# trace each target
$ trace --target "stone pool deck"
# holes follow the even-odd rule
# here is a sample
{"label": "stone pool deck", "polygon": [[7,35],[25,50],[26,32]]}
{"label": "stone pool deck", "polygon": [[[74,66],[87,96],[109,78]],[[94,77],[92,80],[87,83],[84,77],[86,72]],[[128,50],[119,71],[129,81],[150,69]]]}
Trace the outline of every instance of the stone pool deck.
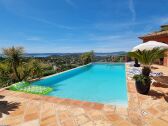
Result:
{"label": "stone pool deck", "polygon": [[[0,90],[0,125],[19,126],[168,126],[168,86],[159,84],[152,85],[149,95],[145,96],[146,95],[141,95],[137,93],[134,85],[134,81],[130,79],[127,79],[128,91],[128,107],[123,107],[107,105],[95,103],[85,102],[74,100],[67,99],[63,99],[52,97],[36,95],[29,94],[11,91],[5,90]],[[168,77],[168,68],[166,67],[155,65],[156,69],[153,71],[162,71]],[[127,64],[127,70],[129,67]]]}

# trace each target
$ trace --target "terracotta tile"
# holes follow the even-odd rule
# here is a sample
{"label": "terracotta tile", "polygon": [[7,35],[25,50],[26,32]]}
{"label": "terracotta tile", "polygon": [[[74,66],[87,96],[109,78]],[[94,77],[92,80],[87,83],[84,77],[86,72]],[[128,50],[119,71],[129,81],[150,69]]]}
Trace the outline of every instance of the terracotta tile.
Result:
{"label": "terracotta tile", "polygon": [[113,122],[122,120],[122,119],[119,115],[110,113],[109,113],[107,114],[106,115],[106,116],[108,120]]}
{"label": "terracotta tile", "polygon": [[53,101],[52,97],[46,96],[44,96],[43,95],[42,100],[48,102],[53,102]]}
{"label": "terracotta tile", "polygon": [[37,113],[30,113],[32,114],[27,114],[24,116],[24,120],[27,121],[38,119],[39,119],[39,114]]}
{"label": "terracotta tile", "polygon": [[0,91],[0,93],[6,96],[9,96],[15,93],[12,91],[6,90],[2,90],[4,91]]}
{"label": "terracotta tile", "polygon": [[54,104],[48,103],[46,105],[46,103],[42,105],[40,115],[41,113],[41,119],[45,118],[49,116],[53,116],[54,115],[55,116],[56,115],[56,111],[53,105]]}
{"label": "terracotta tile", "polygon": [[91,110],[90,110],[86,112],[87,116],[92,120],[106,120],[105,114],[101,111]]}
{"label": "terracotta tile", "polygon": [[59,103],[67,105],[69,105],[73,104],[73,100],[69,99],[65,99]]}
{"label": "terracotta tile", "polygon": [[58,112],[58,117],[62,123],[65,119],[66,120],[69,119],[71,116],[69,112],[65,111],[60,111],[62,112]]}
{"label": "terracotta tile", "polygon": [[29,98],[33,100],[41,100],[42,96],[41,95],[29,94],[28,94],[27,98]]}
{"label": "terracotta tile", "polygon": [[71,108],[68,110],[72,112],[71,113],[75,116],[81,115],[85,113],[84,109],[82,108],[77,107],[79,108],[74,107],[76,108]]}
{"label": "terracotta tile", "polygon": [[83,126],[94,126],[95,124],[95,123],[91,121],[89,122],[88,122],[82,125]]}
{"label": "terracotta tile", "polygon": [[61,126],[77,126],[73,120],[72,119],[68,119],[70,120],[67,120],[63,122],[62,122]]}
{"label": "terracotta tile", "polygon": [[60,112],[61,111],[65,111],[69,112],[67,106],[62,104],[56,104],[55,106],[54,104],[56,111]]}
{"label": "terracotta tile", "polygon": [[81,125],[88,122],[89,121],[90,121],[88,117],[85,115],[79,115],[81,116],[77,116],[76,119],[78,125]]}
{"label": "terracotta tile", "polygon": [[128,121],[125,120],[120,122],[116,125],[119,126],[136,126]]}
{"label": "terracotta tile", "polygon": [[163,115],[159,118],[161,119],[168,122],[168,115]]}
{"label": "terracotta tile", "polygon": [[20,109],[10,112],[10,116],[17,116],[25,114],[24,113],[23,107],[22,109]]}
{"label": "terracotta tile", "polygon": [[11,126],[16,125],[18,125],[22,123],[23,123],[23,116],[17,116],[19,117],[14,117],[10,118],[12,117],[6,118],[4,121],[6,126],[7,125],[13,125]]}
{"label": "terracotta tile", "polygon": [[134,111],[129,111],[128,116],[128,120],[129,118],[130,122],[136,125],[143,125],[142,123],[142,121],[143,123],[142,118],[139,111],[138,112]]}
{"label": "terracotta tile", "polygon": [[147,109],[147,111],[154,115],[158,114],[160,112],[155,109],[156,108],[151,107]]}
{"label": "terracotta tile", "polygon": [[18,95],[18,97],[24,98],[28,99],[28,94],[24,93],[20,93],[22,94]]}
{"label": "terracotta tile", "polygon": [[165,112],[168,108],[168,104],[161,104],[157,106],[158,110],[162,111],[160,112]]}
{"label": "terracotta tile", "polygon": [[60,103],[64,101],[64,99],[58,98],[52,98],[52,102],[55,103]]}
{"label": "terracotta tile", "polygon": [[87,102],[83,102],[82,105],[83,108],[92,108],[93,107],[95,103]]}
{"label": "terracotta tile", "polygon": [[101,104],[96,103],[94,104],[93,104],[92,108],[99,110],[102,110],[104,106],[105,105]]}
{"label": "terracotta tile", "polygon": [[115,112],[116,108],[116,106],[112,105],[104,105],[104,106],[103,110],[107,112]]}
{"label": "terracotta tile", "polygon": [[14,95],[13,96],[21,97],[19,96],[25,93],[22,92],[17,92],[12,94]]}
{"label": "terracotta tile", "polygon": [[39,120],[37,119],[38,120],[34,120],[22,123],[21,126],[39,126],[40,124],[39,125]]}
{"label": "terracotta tile", "polygon": [[158,119],[153,120],[151,121],[150,126],[168,126],[168,123],[165,121]]}
{"label": "terracotta tile", "polygon": [[121,114],[119,115],[127,116],[128,115],[128,111],[126,107],[122,107],[116,106],[116,113]]}
{"label": "terracotta tile", "polygon": [[110,123],[112,122],[108,122],[103,120],[96,120],[98,121],[94,121],[93,125],[90,125],[93,126],[95,125],[96,126],[114,126]]}
{"label": "terracotta tile", "polygon": [[74,101],[70,104],[77,106],[82,106],[83,102],[76,100],[72,100]]}
{"label": "terracotta tile", "polygon": [[50,123],[54,123],[54,121],[56,125],[56,116],[55,115],[51,115],[49,116],[43,117],[40,121],[40,125],[43,126],[49,125]]}
{"label": "terracotta tile", "polygon": [[55,103],[60,103],[65,100],[63,99],[52,97],[46,97],[44,98],[43,99],[43,100],[48,102]]}
{"label": "terracotta tile", "polygon": [[35,113],[35,112],[39,113],[40,111],[39,112],[40,106],[40,102],[32,100],[30,100],[26,106],[25,114],[30,113]]}
{"label": "terracotta tile", "polygon": [[48,96],[42,96],[42,99],[40,100],[45,101],[49,98],[51,97]]}

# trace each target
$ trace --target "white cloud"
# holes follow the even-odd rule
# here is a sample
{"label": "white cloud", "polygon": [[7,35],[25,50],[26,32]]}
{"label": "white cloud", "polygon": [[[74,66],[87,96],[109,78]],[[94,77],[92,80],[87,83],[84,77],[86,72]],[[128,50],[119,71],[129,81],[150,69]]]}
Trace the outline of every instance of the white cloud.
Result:
{"label": "white cloud", "polygon": [[132,21],[135,21],[136,19],[136,13],[134,4],[134,0],[128,0],[129,7],[128,5],[130,12],[131,10],[132,16]]}
{"label": "white cloud", "polygon": [[33,36],[29,37],[25,40],[32,41],[37,41],[42,40],[42,38],[37,36]]}
{"label": "white cloud", "polygon": [[160,25],[168,24],[168,17],[164,17],[157,19],[156,22]]}
{"label": "white cloud", "polygon": [[108,41],[121,38],[121,36],[119,35],[106,35],[102,36],[98,35],[92,35],[90,38],[90,40],[99,41]]}
{"label": "white cloud", "polygon": [[67,4],[68,4],[73,7],[77,7],[75,3],[71,0],[65,0]]}
{"label": "white cloud", "polygon": [[49,21],[45,19],[34,17],[29,17],[31,16],[27,17],[28,18],[29,18],[36,21],[46,24],[54,26],[58,28],[70,30],[74,29],[74,27],[67,26],[65,25],[59,24]]}

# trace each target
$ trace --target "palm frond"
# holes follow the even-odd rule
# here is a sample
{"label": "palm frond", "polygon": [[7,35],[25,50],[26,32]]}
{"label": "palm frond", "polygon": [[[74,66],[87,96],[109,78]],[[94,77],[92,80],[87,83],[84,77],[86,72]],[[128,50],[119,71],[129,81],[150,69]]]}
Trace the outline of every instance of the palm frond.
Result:
{"label": "palm frond", "polygon": [[149,66],[153,64],[152,63],[157,59],[162,58],[165,56],[164,52],[168,49],[155,48],[151,50],[142,50],[144,51],[138,50],[134,52],[129,52],[128,55],[129,57],[133,57],[137,59],[138,59],[138,60],[141,64]]}

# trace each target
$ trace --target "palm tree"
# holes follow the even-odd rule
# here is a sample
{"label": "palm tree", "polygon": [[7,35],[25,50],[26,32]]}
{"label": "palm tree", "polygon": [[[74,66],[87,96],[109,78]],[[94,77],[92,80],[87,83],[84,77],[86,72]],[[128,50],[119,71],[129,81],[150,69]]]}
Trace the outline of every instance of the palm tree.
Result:
{"label": "palm tree", "polygon": [[167,49],[155,48],[151,50],[144,50],[142,51],[138,50],[134,52],[129,52],[128,55],[129,56],[137,59],[143,66],[142,70],[142,74],[140,75],[136,75],[133,77],[136,81],[136,88],[139,93],[143,94],[147,94],[149,92],[150,88],[151,80],[149,76],[151,71],[151,66],[154,62],[156,60],[164,57],[165,56],[164,53]]}
{"label": "palm tree", "polygon": [[90,51],[90,52],[83,53],[80,57],[80,61],[81,60],[83,64],[87,64],[93,61],[94,59],[94,51]]}
{"label": "palm tree", "polygon": [[128,56],[135,58],[143,65],[142,74],[146,76],[150,76],[149,75],[151,71],[151,66],[154,62],[156,60],[164,57],[165,56],[164,53],[167,49],[153,48],[155,49],[149,50],[144,50],[142,51],[138,50],[134,52],[130,52],[129,51]]}
{"label": "palm tree", "polygon": [[24,52],[23,47],[14,47],[14,46],[10,48],[4,48],[3,51],[4,56],[6,57],[11,66],[18,81],[21,81],[21,78],[17,68],[18,68],[21,62],[22,58]]}

